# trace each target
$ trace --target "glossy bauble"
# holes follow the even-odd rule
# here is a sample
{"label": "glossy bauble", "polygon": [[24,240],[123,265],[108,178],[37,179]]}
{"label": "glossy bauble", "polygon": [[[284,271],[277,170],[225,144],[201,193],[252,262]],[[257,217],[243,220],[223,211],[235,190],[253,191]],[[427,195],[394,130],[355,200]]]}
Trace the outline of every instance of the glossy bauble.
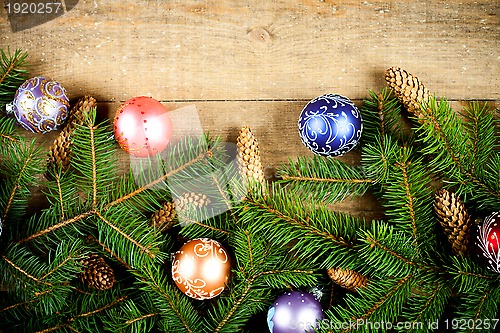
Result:
{"label": "glossy bauble", "polygon": [[172,123],[167,110],[160,102],[150,97],[140,96],[128,100],[119,107],[114,118],[114,136],[123,150],[137,157],[143,157],[154,156],[163,151],[171,141],[173,128]]}
{"label": "glossy bauble", "polygon": [[268,311],[267,321],[269,329],[271,333],[294,333],[315,332],[319,325],[320,321],[325,317],[320,303],[311,293],[296,291],[292,292],[287,292],[277,298],[272,304]]}
{"label": "glossy bauble", "polygon": [[35,77],[25,81],[17,90],[13,101],[8,107],[8,112],[13,114],[16,118],[19,124],[25,129],[35,133],[46,133],[56,129],[64,123],[68,115],[69,104],[69,100],[66,94],[66,90],[57,82],[44,77]]}
{"label": "glossy bauble", "polygon": [[172,268],[172,278],[179,289],[186,295],[192,298],[199,300],[209,299],[217,296],[224,290],[229,278],[231,270],[231,262],[228,253],[219,242],[206,238],[200,238],[191,240],[186,243],[175,253]]}
{"label": "glossy bauble", "polygon": [[362,131],[362,121],[360,112],[354,104],[347,98],[340,95],[332,94],[327,94],[318,97],[312,100],[305,106],[300,115],[298,123],[299,134],[302,141],[306,147],[316,154],[329,157],[340,156],[351,150],[356,146],[360,139]]}
{"label": "glossy bauble", "polygon": [[490,214],[479,227],[476,244],[483,258],[487,261],[487,265],[489,269],[497,273],[500,273],[500,212],[495,212]]}

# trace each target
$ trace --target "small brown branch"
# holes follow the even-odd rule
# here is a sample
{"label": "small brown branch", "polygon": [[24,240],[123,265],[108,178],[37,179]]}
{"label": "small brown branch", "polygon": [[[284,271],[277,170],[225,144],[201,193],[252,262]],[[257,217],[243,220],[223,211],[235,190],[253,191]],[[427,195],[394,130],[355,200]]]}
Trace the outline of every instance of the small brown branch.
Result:
{"label": "small brown branch", "polygon": [[416,224],[416,218],[413,195],[411,194],[410,187],[410,182],[409,182],[407,169],[410,164],[409,162],[406,163],[397,163],[396,165],[401,171],[403,178],[403,185],[405,189],[405,194],[408,201],[406,205],[408,209],[410,217],[410,221],[412,228],[412,235],[414,240],[413,244],[418,254],[418,240],[417,242],[419,232],[418,232]]}
{"label": "small brown branch", "polygon": [[88,235],[87,238],[92,241],[98,244],[107,252],[118,261],[126,268],[130,270],[132,270],[132,267],[121,258],[103,243],[94,237],[90,235]]}
{"label": "small brown branch", "polygon": [[49,286],[53,286],[52,284],[38,279],[32,275],[25,271],[23,269],[16,265],[11,261],[4,255],[2,255],[2,259],[3,259],[11,266],[15,269],[20,272],[27,277],[32,280],[38,283],[44,284]]}
{"label": "small brown branch", "polygon": [[137,241],[121,230],[112,223],[103,217],[99,211],[97,211],[96,214],[102,221],[125,238],[144,252],[151,258],[155,258],[155,254],[153,253],[147,248],[142,245]]}
{"label": "small brown branch", "polygon": [[266,211],[275,215],[279,218],[291,224],[299,225],[303,228],[307,230],[312,234],[319,235],[333,242],[348,248],[352,248],[352,244],[341,237],[337,237],[331,234],[324,231],[318,230],[315,228],[313,228],[309,225],[298,220],[294,218],[281,213],[281,212],[266,205],[260,203],[254,200],[252,203],[262,209],[268,210]]}
{"label": "small brown branch", "polygon": [[90,137],[92,164],[92,188],[93,192],[92,203],[92,209],[96,209],[97,203],[97,174],[96,157],[94,137],[94,130],[98,127],[91,125],[93,124],[89,124]]}
{"label": "small brown branch", "polygon": [[71,259],[72,259],[72,256],[68,256],[68,257],[46,274],[42,277],[41,276],[40,280],[44,280],[50,275],[56,271]]}
{"label": "small brown branch", "polygon": [[221,331],[224,326],[229,320],[233,316],[237,309],[245,299],[245,298],[250,291],[256,279],[262,276],[267,275],[276,274],[284,272],[292,272],[299,273],[312,274],[314,271],[304,270],[270,270],[272,271],[267,271],[256,274],[248,279],[247,280],[247,286],[238,299],[234,304],[231,309],[213,332],[213,333],[217,333]]}
{"label": "small brown branch", "polygon": [[369,237],[368,236],[367,240],[371,245],[369,246],[374,247],[376,246],[380,248],[384,251],[395,257],[400,260],[406,264],[411,265],[419,268],[419,264],[412,261],[404,257],[387,247],[383,245],[376,240]]}
{"label": "small brown branch", "polygon": [[17,307],[32,303],[37,301],[37,299],[33,299],[31,300],[22,302],[11,305],[2,309],[0,309],[0,312],[4,312]]}
{"label": "small brown branch", "polygon": [[24,162],[23,166],[15,182],[7,204],[2,218],[4,224],[9,211],[11,206],[14,200],[14,198],[17,192],[17,190],[21,188],[19,185],[21,178],[25,171],[28,165],[31,161],[33,158],[33,152],[31,152]]}
{"label": "small brown branch", "polygon": [[91,316],[98,313],[110,308],[123,301],[127,299],[128,298],[127,296],[123,296],[123,297],[118,298],[111,303],[104,306],[95,310],[85,313],[78,315],[68,320],[72,322],[78,318],[87,317]]}
{"label": "small brown branch", "polygon": [[195,224],[199,226],[204,228],[222,233],[228,235],[232,235],[232,233],[228,231],[218,228],[205,224],[202,223],[198,221],[187,218],[186,219],[183,215],[180,219],[186,223],[187,224]]}
{"label": "small brown branch", "polygon": [[55,225],[49,227],[43,230],[38,231],[37,233],[33,234],[30,236],[19,241],[18,242],[19,244],[30,241],[53,231],[60,228],[79,221],[95,213],[94,211],[89,211],[84,213],[83,213],[70,219],[62,221],[59,223]]}
{"label": "small brown branch", "polygon": [[55,178],[57,185],[59,196],[61,212],[61,220],[64,221],[65,219],[65,212],[63,199],[62,194],[62,190],[61,186],[60,177],[58,173],[57,175],[56,173]]}
{"label": "small brown branch", "polygon": [[[398,281],[397,285],[392,288],[385,296],[369,309],[368,309],[364,315],[352,321],[357,322],[366,320],[370,316],[385,303],[388,299],[394,295],[398,289],[412,277],[413,276],[409,275],[405,277]],[[349,327],[340,332],[348,332],[354,329],[358,330],[357,329],[356,325],[349,325]]]}
{"label": "small brown branch", "polygon": [[69,326],[66,324],[62,324],[49,328],[39,331],[35,332],[38,333],[47,333],[57,330],[61,328]]}
{"label": "small brown branch", "polygon": [[245,234],[247,239],[247,243],[249,251],[249,256],[250,266],[253,266],[253,258],[251,242],[250,238],[250,234],[248,230],[245,230]]}
{"label": "small brown branch", "polygon": [[[20,57],[14,57],[14,58],[9,66],[5,71],[5,72],[0,78],[0,84],[2,84],[5,79],[10,75],[10,73],[14,71],[21,61],[22,60],[18,58]],[[22,54],[20,54],[21,56],[22,58]]]}
{"label": "small brown branch", "polygon": [[337,183],[355,184],[362,183],[373,183],[374,181],[370,179],[353,179],[331,178],[323,178],[313,177],[297,176],[293,176],[283,175],[280,177],[284,180],[297,181],[312,181],[316,182]]}
{"label": "small brown branch", "polygon": [[143,186],[130,193],[111,202],[106,205],[103,210],[105,211],[111,207],[121,203],[147,190],[164,181],[169,177],[187,168],[195,163],[212,154],[210,149],[209,149],[191,160],[187,163],[173,170]]}
{"label": "small brown branch", "polygon": [[3,134],[0,134],[0,137],[8,140],[13,142],[17,142],[17,139],[13,137]]}
{"label": "small brown branch", "polygon": [[152,276],[151,277],[150,272],[146,273],[148,274],[149,279],[152,283],[151,287],[154,287],[157,292],[168,302],[171,308],[176,314],[184,326],[184,327],[188,333],[194,333],[190,328],[184,317],[181,314],[176,308],[173,303],[168,294],[157,284],[157,280]]}
{"label": "small brown branch", "polygon": [[132,324],[138,321],[142,320],[158,315],[160,315],[160,313],[150,313],[137,318],[131,319],[126,321],[125,323],[128,325]]}

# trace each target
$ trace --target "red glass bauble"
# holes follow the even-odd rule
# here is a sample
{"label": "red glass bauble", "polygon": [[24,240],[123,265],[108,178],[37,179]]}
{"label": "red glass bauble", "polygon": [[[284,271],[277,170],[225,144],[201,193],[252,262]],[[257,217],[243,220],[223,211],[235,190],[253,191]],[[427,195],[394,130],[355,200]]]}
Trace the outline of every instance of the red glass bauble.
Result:
{"label": "red glass bauble", "polygon": [[150,97],[140,96],[128,100],[120,106],[116,113],[114,120],[114,136],[123,150],[137,157],[144,157],[153,156],[164,150],[168,145],[172,137],[173,127],[167,109],[158,101]]}
{"label": "red glass bauble", "polygon": [[187,241],[175,254],[172,266],[172,277],[177,286],[182,292],[188,296],[198,300],[210,299],[217,296],[224,290],[229,278],[231,270],[231,265],[229,255],[219,242],[206,238],[200,238]]}
{"label": "red glass bauble", "polygon": [[495,272],[500,273],[500,212],[495,212],[490,214],[479,227],[479,231],[477,237],[477,241],[476,243],[481,252],[482,256],[487,260],[488,264],[488,268]]}

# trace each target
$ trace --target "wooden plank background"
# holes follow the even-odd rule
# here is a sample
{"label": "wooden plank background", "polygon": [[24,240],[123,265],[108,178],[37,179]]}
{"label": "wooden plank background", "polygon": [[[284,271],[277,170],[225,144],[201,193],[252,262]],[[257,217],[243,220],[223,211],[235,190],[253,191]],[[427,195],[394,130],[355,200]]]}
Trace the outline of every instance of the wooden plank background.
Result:
{"label": "wooden plank background", "polygon": [[[57,80],[65,86],[72,101],[87,93],[98,99],[101,116],[112,118],[120,102],[135,96],[150,95],[164,103],[171,110],[193,103],[197,108],[203,130],[219,135],[226,141],[235,142],[239,127],[250,125],[260,141],[265,166],[272,169],[289,158],[312,154],[301,144],[297,131],[297,117],[308,100],[325,93],[340,93],[361,104],[369,89],[379,90],[386,85],[383,77],[386,69],[394,65],[401,66],[420,78],[430,90],[453,101],[453,106],[459,108],[470,100],[486,100],[496,107],[500,100],[500,38],[499,1],[401,0],[342,1],[324,0],[170,0],[80,1],[76,6],[59,18],[27,30],[12,32],[5,9],[0,7],[0,48],[22,48],[29,51],[30,75],[44,75]],[[344,209],[360,213],[371,207],[357,201],[344,204]],[[57,133],[33,135],[46,142],[47,148]],[[342,157],[345,161],[356,162],[360,155],[354,152]],[[123,153],[121,157],[125,164],[127,156]]]}

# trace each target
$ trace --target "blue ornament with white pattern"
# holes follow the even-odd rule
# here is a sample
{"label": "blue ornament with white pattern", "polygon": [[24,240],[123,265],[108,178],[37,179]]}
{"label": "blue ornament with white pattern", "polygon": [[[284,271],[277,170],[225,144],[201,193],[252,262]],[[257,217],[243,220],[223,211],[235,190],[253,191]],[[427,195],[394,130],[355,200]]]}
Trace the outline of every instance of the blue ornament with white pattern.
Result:
{"label": "blue ornament with white pattern", "polygon": [[305,106],[300,115],[298,125],[300,138],[306,147],[316,154],[329,157],[340,156],[353,149],[359,142],[363,130],[361,115],[357,107],[347,98],[343,96],[335,94],[325,94],[312,100]]}
{"label": "blue ornament with white pattern", "polygon": [[286,292],[277,298],[268,310],[267,319],[268,326],[271,333],[293,333],[316,332],[320,323],[324,318],[324,314],[320,303],[311,293],[296,291],[291,292]]}

